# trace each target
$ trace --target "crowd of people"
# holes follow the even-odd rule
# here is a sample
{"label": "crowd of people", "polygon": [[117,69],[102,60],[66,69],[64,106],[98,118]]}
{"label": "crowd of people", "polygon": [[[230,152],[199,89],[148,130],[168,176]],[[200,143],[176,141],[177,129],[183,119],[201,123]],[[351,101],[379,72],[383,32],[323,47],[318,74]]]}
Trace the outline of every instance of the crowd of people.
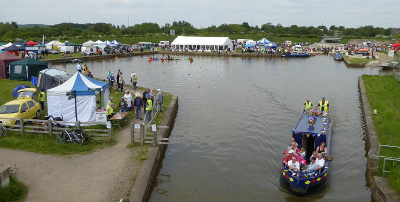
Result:
{"label": "crowd of people", "polygon": [[[157,95],[153,88],[144,91],[142,95],[138,92],[134,93],[134,98],[130,91],[124,88],[125,82],[121,70],[118,70],[116,78],[114,75],[114,73],[108,72],[107,77],[110,85],[110,89],[114,87],[115,80],[117,84],[117,90],[124,94],[121,100],[117,106],[113,104],[114,100],[112,96],[107,103],[106,111],[108,120],[115,114],[115,110],[119,108],[119,112],[135,111],[136,119],[143,120],[142,115],[141,109],[143,108],[143,115],[146,116],[147,123],[151,123],[153,108],[154,104],[157,103],[156,110],[157,108],[157,112],[163,111],[164,96],[160,89],[157,89]],[[134,70],[130,76],[130,82],[132,83],[134,91],[136,91],[137,87],[137,83],[138,79],[136,74]]]}
{"label": "crowd of people", "polygon": [[309,164],[307,164],[306,155],[306,151],[304,147],[300,149],[297,148],[298,144],[296,143],[294,138],[291,138],[291,142],[288,147],[288,150],[284,151],[284,157],[282,161],[284,165],[291,171],[295,171],[294,174],[300,177],[300,172],[303,172],[303,174],[308,176],[312,176],[324,167],[325,163],[325,156],[327,153],[327,149],[325,143],[326,142],[322,142],[312,154],[309,159]]}

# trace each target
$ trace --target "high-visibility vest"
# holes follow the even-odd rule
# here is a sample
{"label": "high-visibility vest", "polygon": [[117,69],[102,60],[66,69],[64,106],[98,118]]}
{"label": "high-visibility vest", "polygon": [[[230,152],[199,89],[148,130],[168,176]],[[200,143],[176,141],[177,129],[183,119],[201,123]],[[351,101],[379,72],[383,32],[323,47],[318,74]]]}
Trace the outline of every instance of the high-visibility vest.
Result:
{"label": "high-visibility vest", "polygon": [[148,111],[152,110],[152,102],[150,98],[149,100],[148,98],[147,103],[146,111]]}
{"label": "high-visibility vest", "polygon": [[45,101],[45,96],[46,96],[45,92],[41,92],[40,94],[41,96],[39,101]]}
{"label": "high-visibility vest", "polygon": [[322,106],[322,101],[319,101],[320,111],[322,111],[322,107],[324,107],[324,110],[328,110],[328,101],[325,100],[324,106],[323,104]]}
{"label": "high-visibility vest", "polygon": [[312,105],[312,102],[307,103],[307,100],[305,103],[305,110],[310,110]]}
{"label": "high-visibility vest", "polygon": [[113,112],[113,108],[109,105],[108,104],[106,109],[107,115],[111,115]]}

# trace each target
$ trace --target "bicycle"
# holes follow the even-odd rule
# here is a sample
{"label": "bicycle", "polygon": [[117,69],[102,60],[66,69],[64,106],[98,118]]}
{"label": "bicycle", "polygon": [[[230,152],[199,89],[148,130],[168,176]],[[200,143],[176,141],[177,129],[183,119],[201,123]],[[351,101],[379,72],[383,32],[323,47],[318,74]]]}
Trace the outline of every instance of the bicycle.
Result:
{"label": "bicycle", "polygon": [[71,132],[68,132],[65,128],[64,131],[60,134],[58,134],[56,135],[54,140],[56,144],[63,144],[69,142],[73,142],[71,143],[82,145],[86,145],[89,143],[90,139],[89,135],[85,134],[87,133],[82,133],[82,130],[80,129],[76,129]]}
{"label": "bicycle", "polygon": [[5,137],[7,132],[6,126],[5,128],[3,125],[0,125],[0,137]]}

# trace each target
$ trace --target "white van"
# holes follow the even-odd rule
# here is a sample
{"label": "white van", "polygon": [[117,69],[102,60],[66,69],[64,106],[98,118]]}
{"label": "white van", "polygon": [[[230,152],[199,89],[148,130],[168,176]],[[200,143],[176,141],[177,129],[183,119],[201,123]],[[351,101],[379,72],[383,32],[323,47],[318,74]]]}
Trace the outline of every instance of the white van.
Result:
{"label": "white van", "polygon": [[169,46],[169,41],[160,41],[159,45],[160,47],[164,47]]}
{"label": "white van", "polygon": [[292,45],[292,42],[290,41],[285,41],[285,45],[290,46]]}

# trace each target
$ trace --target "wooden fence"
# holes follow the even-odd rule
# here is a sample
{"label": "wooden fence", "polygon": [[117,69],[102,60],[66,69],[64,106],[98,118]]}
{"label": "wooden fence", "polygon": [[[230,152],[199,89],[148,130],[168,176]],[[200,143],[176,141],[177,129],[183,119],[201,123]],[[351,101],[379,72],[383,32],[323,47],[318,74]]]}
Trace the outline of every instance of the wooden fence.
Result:
{"label": "wooden fence", "polygon": [[[96,140],[104,141],[105,140],[111,140],[112,134],[112,128],[104,129],[86,129],[81,127],[87,125],[89,126],[94,125],[105,125],[108,123],[94,122],[79,122],[81,121],[73,122],[59,121],[45,120],[31,119],[27,119],[19,118],[21,119],[5,118],[0,118],[3,119],[14,120],[19,121],[14,125],[9,125],[3,124],[3,126],[6,126],[8,131],[16,131],[21,133],[23,136],[25,132],[29,132],[41,134],[48,134],[49,138],[53,138],[53,135],[62,133],[63,130],[71,131],[75,129],[82,129],[82,132],[89,132],[91,139]],[[53,124],[58,123],[62,125],[67,125],[66,127],[54,127]],[[68,125],[74,125],[72,127],[68,127]]]}

